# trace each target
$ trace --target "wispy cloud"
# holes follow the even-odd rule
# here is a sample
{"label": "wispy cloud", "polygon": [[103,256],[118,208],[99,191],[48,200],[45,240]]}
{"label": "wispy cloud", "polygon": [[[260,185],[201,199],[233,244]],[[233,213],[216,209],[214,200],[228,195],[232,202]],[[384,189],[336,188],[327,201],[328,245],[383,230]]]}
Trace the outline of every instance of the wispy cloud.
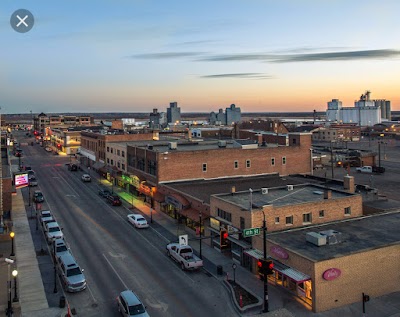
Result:
{"label": "wispy cloud", "polygon": [[218,61],[259,61],[279,63],[296,62],[325,61],[337,61],[356,60],[379,59],[386,59],[400,57],[400,51],[391,49],[383,49],[381,50],[365,50],[353,51],[331,52],[304,54],[261,54],[257,53],[251,54],[240,54],[218,55],[208,56],[200,58],[199,61],[209,61],[213,62]]}
{"label": "wispy cloud", "polygon": [[270,79],[274,78],[272,76],[261,73],[223,73],[225,74],[221,74],[205,75],[199,77],[201,78],[218,79],[223,78],[227,78],[256,79]]}
{"label": "wispy cloud", "polygon": [[197,52],[165,52],[163,53],[155,53],[143,54],[139,54],[128,56],[128,58],[139,59],[168,59],[183,58],[199,56],[203,55],[205,53]]}

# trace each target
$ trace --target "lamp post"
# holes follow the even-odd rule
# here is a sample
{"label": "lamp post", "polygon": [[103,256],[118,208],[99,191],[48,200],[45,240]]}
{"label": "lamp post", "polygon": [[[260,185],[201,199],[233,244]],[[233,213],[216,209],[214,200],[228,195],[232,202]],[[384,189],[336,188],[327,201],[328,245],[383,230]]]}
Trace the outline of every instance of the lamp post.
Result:
{"label": "lamp post", "polygon": [[9,297],[8,295],[8,303],[6,312],[7,316],[7,317],[11,317],[13,314],[12,304],[11,299],[11,284],[10,269],[10,265],[14,263],[14,260],[7,258],[6,257],[5,261],[8,265],[8,281],[7,285]]}
{"label": "lamp post", "polygon": [[152,217],[153,212],[153,208],[151,206],[150,211],[150,223],[153,223],[153,215]]}
{"label": "lamp post", "polygon": [[331,177],[333,181],[334,175],[334,169],[333,154],[333,143],[331,140]]}
{"label": "lamp post", "polygon": [[14,295],[13,302],[18,302],[19,300],[17,294],[17,278],[18,272],[15,268],[12,272],[12,275],[14,279]]}
{"label": "lamp post", "polygon": [[15,256],[14,249],[14,240],[15,234],[12,230],[12,232],[10,232],[11,242],[11,248],[12,246],[11,251],[10,257],[11,256]]}
{"label": "lamp post", "polygon": [[202,213],[200,210],[199,217],[199,234],[200,238],[199,249],[199,255],[201,260],[202,258]]}
{"label": "lamp post", "polygon": [[58,292],[57,287],[57,278],[56,261],[56,246],[55,242],[56,238],[54,236],[52,240],[53,244],[53,259],[54,277],[54,288],[53,293],[57,293]]}

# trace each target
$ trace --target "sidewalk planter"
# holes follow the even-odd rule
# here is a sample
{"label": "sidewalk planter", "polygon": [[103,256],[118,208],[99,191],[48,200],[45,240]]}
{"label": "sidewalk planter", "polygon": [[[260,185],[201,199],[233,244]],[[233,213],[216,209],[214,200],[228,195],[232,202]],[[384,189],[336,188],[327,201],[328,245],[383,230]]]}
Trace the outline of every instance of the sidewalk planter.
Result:
{"label": "sidewalk planter", "polygon": [[257,299],[257,303],[248,305],[241,307],[235,295],[235,291],[232,286],[230,282],[231,281],[223,280],[223,285],[227,288],[230,293],[231,294],[235,309],[241,314],[250,313],[248,312],[256,311],[260,311],[263,307],[263,303],[261,298],[260,298],[250,291],[245,287],[236,282],[236,284],[240,287],[246,292],[250,294]]}

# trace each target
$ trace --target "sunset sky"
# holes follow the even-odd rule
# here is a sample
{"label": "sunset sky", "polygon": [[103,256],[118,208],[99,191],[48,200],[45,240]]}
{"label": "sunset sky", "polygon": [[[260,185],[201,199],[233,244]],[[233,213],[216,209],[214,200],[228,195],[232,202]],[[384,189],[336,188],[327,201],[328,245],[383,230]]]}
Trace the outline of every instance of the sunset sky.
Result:
{"label": "sunset sky", "polygon": [[[371,90],[371,98],[391,100],[393,110],[400,110],[400,24],[399,19],[400,1],[298,0],[287,1],[251,0],[154,1],[146,0],[76,0],[38,1],[0,0],[0,105],[2,113],[77,112],[151,112],[154,107],[164,112],[172,101],[178,102],[182,112],[212,112],[235,103],[244,112],[262,112],[325,111],[327,102],[334,98],[342,100],[344,106],[352,106],[365,90]],[[11,13],[22,8],[31,11],[36,21],[32,30],[23,34],[15,32],[10,25]]]}

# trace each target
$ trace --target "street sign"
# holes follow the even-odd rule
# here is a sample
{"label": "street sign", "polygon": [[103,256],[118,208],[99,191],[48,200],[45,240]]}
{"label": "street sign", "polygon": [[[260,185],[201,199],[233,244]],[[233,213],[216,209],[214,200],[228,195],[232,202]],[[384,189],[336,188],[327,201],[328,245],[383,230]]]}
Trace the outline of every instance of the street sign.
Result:
{"label": "street sign", "polygon": [[188,235],[180,235],[179,238],[179,244],[183,246],[187,246],[188,244]]}
{"label": "street sign", "polygon": [[243,237],[248,237],[258,235],[261,233],[261,228],[250,228],[248,229],[243,229]]}

